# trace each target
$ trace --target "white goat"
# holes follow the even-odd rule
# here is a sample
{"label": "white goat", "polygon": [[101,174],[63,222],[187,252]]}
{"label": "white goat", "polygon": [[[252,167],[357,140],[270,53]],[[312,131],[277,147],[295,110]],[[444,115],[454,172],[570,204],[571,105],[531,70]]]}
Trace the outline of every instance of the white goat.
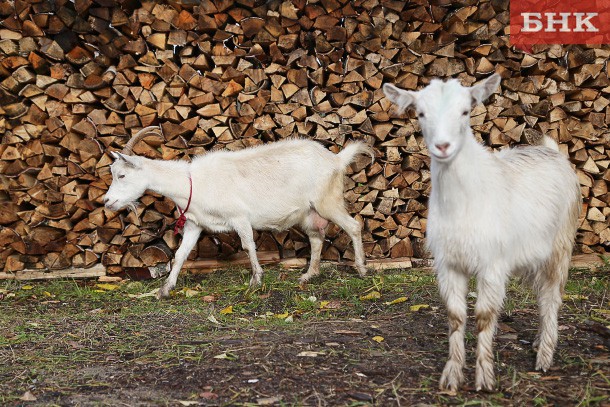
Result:
{"label": "white goat", "polygon": [[251,286],[260,285],[263,271],[257,260],[253,229],[281,231],[299,224],[308,235],[311,245],[311,259],[308,271],[299,280],[305,282],[319,273],[320,260],[325,228],[330,220],[346,231],[354,245],[356,267],[361,277],[366,274],[360,224],[345,209],[343,191],[345,170],[358,154],[369,154],[374,158],[372,148],[361,142],[350,143],[338,154],[334,154],[315,141],[300,139],[292,139],[237,151],[216,151],[194,158],[192,162],[155,160],[130,155],[134,144],[151,133],[159,135],[157,127],[147,127],[134,136],[121,153],[111,152],[116,161],[111,165],[113,180],[104,200],[107,209],[118,210],[132,204],[149,189],[168,197],[184,210],[186,218],[182,242],[176,253],[174,263],[169,276],[159,292],[159,298],[167,297],[175,286],[180,269],[204,228],[213,232],[237,231],[243,247],[248,253],[252,267]]}
{"label": "white goat", "polygon": [[465,361],[464,334],[467,315],[466,295],[470,276],[477,277],[476,323],[478,331],[475,389],[492,390],[495,386],[492,346],[498,316],[504,300],[506,283],[511,275],[518,275],[531,284],[537,295],[540,316],[538,333],[534,346],[537,350],[536,369],[546,370],[551,366],[558,335],[557,318],[568,270],[580,210],[581,198],[578,180],[567,159],[559,153],[557,143],[545,136],[544,145],[509,149],[493,154],[476,141],[470,128],[470,110],[493,93],[500,83],[500,77],[494,74],[481,83],[469,88],[461,86],[457,80],[442,81],[434,80],[420,92],[402,90],[390,84],[383,86],[385,95],[402,110],[410,106],[415,107],[431,159],[431,176],[432,188],[429,200],[429,217],[427,227],[427,244],[434,257],[440,293],[447,307],[449,323],[449,357],[440,380],[440,388],[455,391],[463,382],[463,368]]}

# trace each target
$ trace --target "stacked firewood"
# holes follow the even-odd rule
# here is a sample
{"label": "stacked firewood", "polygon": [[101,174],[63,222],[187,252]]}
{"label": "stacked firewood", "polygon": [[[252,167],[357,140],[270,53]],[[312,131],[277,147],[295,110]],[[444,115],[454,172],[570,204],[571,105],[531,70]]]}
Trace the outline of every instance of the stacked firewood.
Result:
{"label": "stacked firewood", "polygon": [[[166,142],[151,138],[137,145],[134,152],[153,158],[186,160],[215,148],[235,150],[296,136],[315,139],[337,153],[350,139],[361,139],[374,146],[378,155],[374,164],[364,156],[351,166],[345,184],[347,208],[363,224],[365,249],[369,258],[423,257],[430,178],[428,154],[413,113],[398,113],[380,91],[384,81],[409,89],[421,88],[433,77],[454,77],[469,85],[495,71],[503,75],[502,88],[486,105],[474,108],[472,121],[477,137],[496,149],[520,143],[536,143],[544,133],[559,141],[578,171],[584,202],[577,251],[588,253],[607,250],[609,242],[610,181],[610,79],[606,68],[610,47],[535,46],[530,55],[510,46],[508,0],[477,1],[307,0],[178,0],[166,2],[121,0],[18,0],[0,2],[0,269],[49,268],[88,267],[101,262],[110,272],[166,262],[180,241],[171,228],[177,217],[174,202],[154,194],[146,194],[135,212],[113,213],[103,208],[103,196],[111,181],[109,151],[118,150],[142,127],[160,124]],[[298,229],[279,233],[257,233],[258,250],[279,251],[284,257],[305,255],[308,250],[307,238]],[[241,249],[234,234],[204,234],[190,258],[223,258]],[[322,256],[330,260],[354,258],[348,236],[331,224]]]}

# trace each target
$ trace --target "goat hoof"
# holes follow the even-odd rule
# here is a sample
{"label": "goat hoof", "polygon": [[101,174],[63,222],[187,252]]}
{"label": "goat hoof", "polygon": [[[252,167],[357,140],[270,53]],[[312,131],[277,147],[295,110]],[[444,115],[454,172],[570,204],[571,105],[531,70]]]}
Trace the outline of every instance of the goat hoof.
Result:
{"label": "goat hoof", "polygon": [[367,275],[368,271],[366,267],[362,266],[358,267],[357,266],[357,270],[360,277],[365,277]]}
{"label": "goat hoof", "polygon": [[536,362],[536,370],[541,370],[545,372],[551,367],[552,363],[553,356],[552,353],[550,354],[539,351],[538,352]]}
{"label": "goat hoof", "polygon": [[299,283],[302,284],[309,282],[312,277],[314,277],[319,274],[319,270],[313,270],[309,269],[306,273],[302,274],[299,279]]}
{"label": "goat hoof", "polygon": [[161,287],[157,293],[157,297],[159,300],[166,299],[170,297],[171,288],[168,287],[164,285],[164,286]]}
{"label": "goat hoof", "polygon": [[305,284],[309,282],[313,276],[312,275],[304,274],[299,278],[299,284]]}
{"label": "goat hoof", "polygon": [[478,365],[476,371],[475,387],[477,391],[487,391],[492,392],[495,388],[495,377],[492,363],[487,363]]}
{"label": "goat hoof", "polygon": [[250,281],[249,286],[253,288],[256,287],[260,286],[262,284],[262,280],[260,276],[253,276]]}
{"label": "goat hoof", "polygon": [[458,363],[450,360],[446,364],[440,379],[439,388],[441,390],[447,390],[452,392],[456,392],[463,383],[464,379],[463,375],[462,366]]}
{"label": "goat hoof", "polygon": [[495,389],[495,384],[477,384],[476,387],[476,391],[478,392],[482,391],[489,392],[493,392]]}

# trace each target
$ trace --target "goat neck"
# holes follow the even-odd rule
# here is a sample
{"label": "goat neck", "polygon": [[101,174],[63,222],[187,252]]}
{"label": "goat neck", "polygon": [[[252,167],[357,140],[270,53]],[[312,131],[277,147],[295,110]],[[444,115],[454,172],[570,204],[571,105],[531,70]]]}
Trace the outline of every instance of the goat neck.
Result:
{"label": "goat neck", "polygon": [[[189,170],[190,166],[189,162],[152,160],[147,159],[145,167],[146,175],[149,178],[148,189],[167,197],[173,200],[176,204],[182,208],[186,207],[190,194],[189,177],[192,177]],[[193,179],[193,194],[195,191],[195,183]]]}
{"label": "goat neck", "polygon": [[489,184],[494,178],[490,172],[499,171],[499,167],[491,164],[498,159],[477,142],[472,134],[468,134],[461,148],[452,161],[446,162],[440,162],[433,157],[431,159],[432,190],[430,199],[437,202],[442,211],[461,211],[465,209],[462,205],[468,205],[476,201],[477,197],[489,193],[493,186]]}

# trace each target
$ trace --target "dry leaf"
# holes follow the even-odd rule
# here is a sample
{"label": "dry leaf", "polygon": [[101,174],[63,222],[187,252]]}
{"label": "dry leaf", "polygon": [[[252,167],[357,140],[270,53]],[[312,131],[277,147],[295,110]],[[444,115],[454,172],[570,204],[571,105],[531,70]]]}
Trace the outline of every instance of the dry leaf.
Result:
{"label": "dry leaf", "polygon": [[298,354],[297,353],[297,357],[318,357],[316,356],[324,355],[324,352],[308,351],[303,351]]}
{"label": "dry leaf", "polygon": [[181,400],[177,400],[177,401],[180,405],[187,406],[200,405],[200,402],[196,401]]}
{"label": "dry leaf", "polygon": [[273,405],[277,405],[283,399],[279,396],[275,397],[269,397],[261,398],[257,399],[257,405],[266,406]]}
{"label": "dry leaf", "polygon": [[517,332],[515,329],[506,324],[502,322],[499,322],[498,325],[498,329],[503,332],[509,333],[513,333]]}
{"label": "dry leaf", "polygon": [[204,391],[206,392],[202,392],[198,395],[202,398],[204,398],[210,400],[214,400],[218,398],[218,395],[214,393],[209,391]]}
{"label": "dry leaf", "polygon": [[223,359],[233,361],[238,359],[238,356],[230,352],[225,352],[223,353],[215,356],[212,358],[219,359]]}
{"label": "dry leaf", "polygon": [[202,301],[210,303],[216,301],[216,300],[215,296],[211,295],[206,295],[202,297]]}
{"label": "dry leaf", "polygon": [[133,298],[142,299],[140,298],[151,297],[156,297],[157,294],[159,290],[159,288],[156,288],[151,291],[146,293],[138,294],[128,294],[128,297]]}
{"label": "dry leaf", "polygon": [[405,302],[409,299],[408,298],[403,296],[404,297],[400,297],[388,302],[385,302],[386,305],[392,305],[400,303]]}
{"label": "dry leaf", "polygon": [[590,297],[579,294],[564,294],[562,298],[563,298],[564,302],[566,300],[588,300],[588,298]]}
{"label": "dry leaf", "polygon": [[385,338],[381,336],[375,336],[371,339],[374,341],[378,343],[379,343],[383,342]]}
{"label": "dry leaf", "polygon": [[25,285],[20,288],[23,290],[32,290],[34,287],[31,285]]}
{"label": "dry leaf", "polygon": [[225,308],[220,311],[220,314],[224,315],[228,314],[232,314],[233,312],[233,306],[231,305]]}
{"label": "dry leaf", "polygon": [[322,301],[321,300],[319,309],[340,309],[341,307],[341,302],[336,300],[331,300],[333,301]]}
{"label": "dry leaf", "polygon": [[30,391],[26,391],[20,398],[20,400],[25,401],[36,401],[37,399]]}
{"label": "dry leaf", "polygon": [[377,291],[373,291],[369,293],[360,297],[360,301],[361,300],[365,301],[366,300],[370,301],[379,299],[380,297],[381,299],[381,294]]}
{"label": "dry leaf", "polygon": [[199,294],[199,291],[188,288],[183,288],[182,292],[184,293],[187,298],[193,297]]}
{"label": "dry leaf", "polygon": [[416,312],[422,309],[428,308],[431,307],[427,304],[418,304],[416,305],[412,305],[410,308],[411,311]]}
{"label": "dry leaf", "polygon": [[[99,283],[95,286],[101,290],[106,291],[112,291],[118,289],[120,286],[116,284],[104,283]],[[93,290],[96,291],[98,290]]]}

